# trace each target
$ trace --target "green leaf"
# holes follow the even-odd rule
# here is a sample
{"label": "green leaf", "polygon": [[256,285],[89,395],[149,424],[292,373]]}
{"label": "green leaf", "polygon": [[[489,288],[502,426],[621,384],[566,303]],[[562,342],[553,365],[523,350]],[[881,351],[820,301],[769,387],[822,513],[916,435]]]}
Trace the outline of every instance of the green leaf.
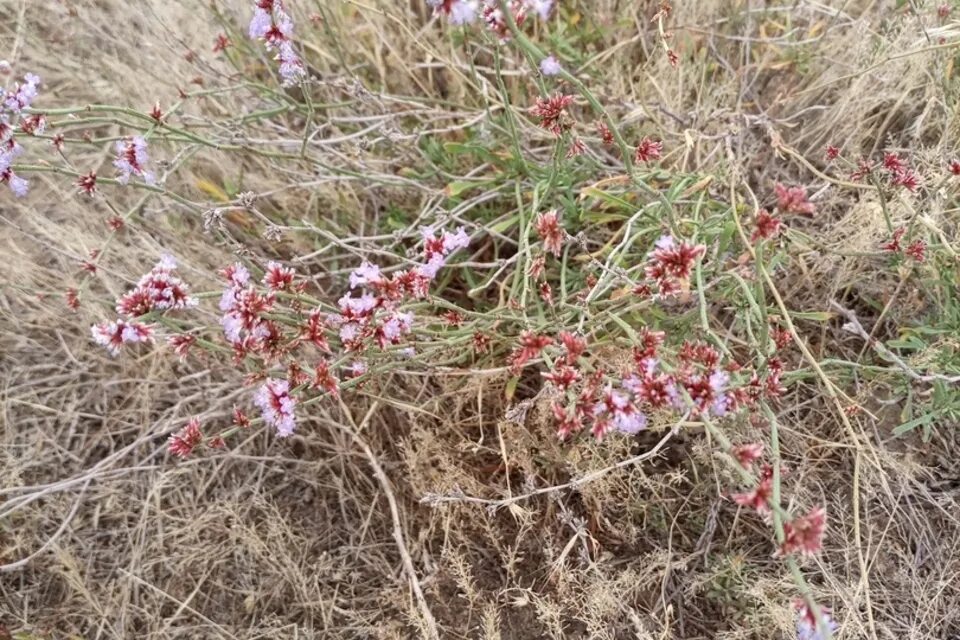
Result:
{"label": "green leaf", "polygon": [[893,429],[893,435],[900,436],[905,434],[920,426],[925,426],[931,423],[938,415],[936,412],[931,412],[904,423]]}

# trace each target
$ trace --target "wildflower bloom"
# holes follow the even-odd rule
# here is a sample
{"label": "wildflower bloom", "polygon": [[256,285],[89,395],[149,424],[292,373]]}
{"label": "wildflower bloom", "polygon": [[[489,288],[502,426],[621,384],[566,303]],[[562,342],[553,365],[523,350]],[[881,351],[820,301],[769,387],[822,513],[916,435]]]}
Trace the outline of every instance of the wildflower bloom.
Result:
{"label": "wildflower bloom", "polygon": [[479,8],[479,0],[427,0],[427,4],[433,7],[436,14],[443,14],[447,16],[450,23],[456,25],[462,25],[471,23],[475,21]]}
{"label": "wildflower bloom", "polygon": [[826,147],[825,156],[827,161],[831,161],[839,157],[840,153],[839,147],[833,145],[829,145]]}
{"label": "wildflower bloom", "polygon": [[887,171],[889,181],[892,186],[901,186],[912,192],[916,191],[920,184],[920,177],[907,165],[906,161],[895,152],[885,152],[882,163],[883,168]]}
{"label": "wildflower bloom", "polygon": [[558,257],[560,256],[566,234],[559,222],[559,213],[556,209],[545,212],[539,213],[535,223],[535,227],[538,234],[544,242],[544,249],[549,252]]}
{"label": "wildflower bloom", "polygon": [[926,243],[922,239],[918,239],[910,244],[904,251],[904,254],[919,263],[923,263],[925,260]]}
{"label": "wildflower bloom", "polygon": [[155,181],[154,175],[145,168],[148,162],[147,145],[145,139],[139,136],[133,136],[115,142],[116,157],[113,164],[119,170],[118,181],[122,184],[127,184],[132,176],[137,176],[143,179],[146,183],[151,184]]}
{"label": "wildflower bloom", "polygon": [[185,359],[193,345],[195,345],[197,340],[196,336],[185,334],[175,334],[167,338],[167,343],[173,350],[175,354],[179,357],[181,361]]}
{"label": "wildflower bloom", "polygon": [[217,35],[214,45],[212,49],[213,53],[218,53],[224,51],[233,44],[227,35],[223,33]]}
{"label": "wildflower bloom", "polygon": [[570,145],[566,154],[566,158],[568,159],[582,155],[586,152],[586,146],[580,137],[574,137]]}
{"label": "wildflower bloom", "polygon": [[46,126],[46,120],[44,115],[40,114],[33,114],[22,118],[20,122],[20,127],[22,131],[28,135],[34,136],[43,134]]}
{"label": "wildflower bloom", "polygon": [[291,396],[289,382],[283,379],[269,379],[259,388],[254,398],[254,404],[260,409],[265,423],[275,428],[278,437],[288,437],[294,432],[296,425],[294,412],[297,402],[295,398]]}
{"label": "wildflower bloom", "polygon": [[580,356],[585,352],[587,345],[586,340],[582,337],[566,331],[562,331],[557,335],[565,351],[565,360],[568,365],[575,365]]}
{"label": "wildflower bloom", "polygon": [[125,224],[123,218],[117,216],[113,216],[107,219],[107,224],[111,231],[118,232],[124,228]]}
{"label": "wildflower bloom", "polygon": [[754,222],[755,226],[753,233],[751,235],[751,242],[755,243],[762,239],[770,239],[776,237],[780,232],[782,221],[765,209],[761,209],[757,214]]}
{"label": "wildflower bloom", "polygon": [[805,555],[815,555],[822,547],[822,541],[826,525],[826,516],[824,508],[816,507],[805,515],[797,517],[783,525],[785,538],[777,554],[784,556],[796,552]]}
{"label": "wildflower bloom", "polygon": [[781,183],[776,183],[774,188],[777,199],[777,207],[783,212],[811,216],[814,214],[814,206],[807,198],[806,191],[802,186],[787,187]]}
{"label": "wildflower bloom", "polygon": [[952,175],[956,176],[960,175],[960,160],[956,159],[952,159],[949,164],[949,170]]}
{"label": "wildflower bloom", "polygon": [[731,499],[736,503],[741,506],[752,508],[761,516],[768,515],[771,511],[770,502],[773,495],[773,467],[768,464],[764,464],[760,470],[758,485],[748,492],[731,494]]}
{"label": "wildflower bloom", "polygon": [[661,141],[654,140],[648,137],[644,137],[637,146],[635,150],[635,162],[644,163],[661,158],[663,146]]}
{"label": "wildflower bloom", "polygon": [[559,364],[553,371],[542,373],[543,378],[562,391],[564,391],[569,388],[575,383],[581,379],[581,375],[578,370],[565,364]]}
{"label": "wildflower bloom", "polygon": [[91,331],[94,341],[102,346],[106,347],[109,353],[114,357],[119,354],[124,344],[141,343],[152,343],[154,339],[154,326],[139,322],[118,319],[112,322],[105,322],[92,326]]}
{"label": "wildflower bloom", "polygon": [[29,181],[15,174],[11,168],[7,168],[0,170],[0,183],[4,183],[8,185],[14,195],[19,198],[25,197],[29,190]]}
{"label": "wildflower bloom", "polygon": [[572,127],[572,120],[566,109],[573,103],[574,97],[557,93],[548,98],[537,98],[535,105],[530,109],[530,113],[539,118],[541,127],[559,136]]}
{"label": "wildflower bloom", "polygon": [[832,635],[838,628],[838,624],[832,618],[828,608],[821,606],[816,607],[819,611],[819,620],[814,610],[804,600],[796,600],[795,605],[797,612],[796,630],[797,634],[797,640],[826,640],[826,636],[821,633],[821,628],[826,627]]}
{"label": "wildflower bloom", "polygon": [[489,352],[491,347],[491,338],[486,334],[478,331],[473,334],[472,344],[474,353],[481,354]]}
{"label": "wildflower bloom", "polygon": [[753,463],[760,459],[763,455],[764,447],[762,443],[757,442],[734,446],[731,452],[733,456],[742,467],[748,470],[752,468]]}
{"label": "wildflower bloom", "polygon": [[313,380],[310,384],[311,388],[323,390],[332,395],[337,396],[339,393],[339,381],[332,372],[329,362],[325,360],[320,360],[315,367]]}
{"label": "wildflower bloom", "polygon": [[506,6],[511,13],[515,25],[519,27],[526,21],[527,2],[523,0],[486,0],[480,16],[489,29],[499,36],[501,42],[509,41],[510,31],[502,9]]}
{"label": "wildflower bloom", "polygon": [[872,164],[868,160],[861,158],[858,162],[857,168],[850,176],[851,180],[859,182],[872,173],[874,168]]}
{"label": "wildflower bloom", "polygon": [[880,246],[884,251],[897,253],[901,251],[901,241],[906,232],[906,228],[902,227],[895,230],[890,240]]}
{"label": "wildflower bloom", "polygon": [[91,196],[97,191],[97,171],[91,171],[91,172],[78,178],[76,183],[81,192]]}
{"label": "wildflower bloom", "polygon": [[648,262],[645,272],[648,278],[655,281],[659,287],[659,295],[663,297],[672,294],[681,289],[682,285],[689,280],[693,268],[697,260],[704,255],[706,249],[704,245],[693,245],[683,242],[677,243],[672,236],[666,235],[657,240],[654,250],[648,255]]}
{"label": "wildflower bloom", "polygon": [[232,424],[241,428],[249,428],[251,424],[250,420],[246,413],[238,407],[234,407],[232,415]]}
{"label": "wildflower bloom", "polygon": [[160,101],[157,101],[150,111],[149,115],[155,122],[160,123],[162,122],[164,115],[160,105]]}
{"label": "wildflower bloom", "polygon": [[598,121],[596,126],[597,126],[598,135],[600,136],[601,140],[604,145],[610,145],[614,144],[614,137],[612,132],[606,123],[602,121]]}
{"label": "wildflower bloom", "polygon": [[14,89],[5,93],[0,93],[0,96],[3,100],[3,106],[8,110],[16,114],[20,113],[25,109],[29,108],[38,94],[38,88],[41,81],[39,77],[31,73],[26,73],[23,78],[23,83],[14,83]]}
{"label": "wildflower bloom", "polygon": [[118,314],[134,317],[140,316],[155,310],[180,310],[196,306],[197,299],[189,295],[189,286],[172,273],[176,268],[176,261],[170,256],[163,256],[155,266],[137,282],[136,286],[117,301],[116,310]]}
{"label": "wildflower bloom", "polygon": [[544,76],[552,76],[557,75],[562,72],[563,68],[554,56],[551,55],[544,58],[539,65],[539,69]]}
{"label": "wildflower bloom", "polygon": [[293,28],[293,22],[284,7],[283,0],[255,0],[254,14],[251,20],[248,31],[251,38],[262,40],[268,51],[277,51],[275,59],[280,63],[279,70],[284,86],[291,86],[307,75],[302,61],[295,51],[291,39]]}
{"label": "wildflower bloom", "polygon": [[375,287],[383,282],[383,277],[378,266],[367,261],[363,261],[360,266],[350,275],[350,288],[353,289],[363,286],[368,286]]}
{"label": "wildflower bloom", "polygon": [[287,290],[291,288],[295,272],[292,268],[285,267],[274,261],[268,263],[263,280],[263,284],[273,291]]}
{"label": "wildflower bloom", "polygon": [[200,421],[198,417],[194,417],[180,430],[169,437],[168,444],[168,450],[170,454],[181,458],[185,458],[192,452],[195,447],[201,443],[203,438],[200,426]]}
{"label": "wildflower bloom", "polygon": [[520,336],[519,340],[519,344],[514,350],[508,360],[511,370],[515,373],[519,372],[530,360],[539,356],[542,350],[553,343],[553,339],[547,336],[542,336],[530,331],[523,331]]}

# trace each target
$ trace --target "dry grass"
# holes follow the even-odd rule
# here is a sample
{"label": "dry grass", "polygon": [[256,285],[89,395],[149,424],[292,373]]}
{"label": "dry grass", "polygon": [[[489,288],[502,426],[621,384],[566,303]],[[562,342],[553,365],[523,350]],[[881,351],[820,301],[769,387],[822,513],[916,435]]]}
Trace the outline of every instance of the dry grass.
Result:
{"label": "dry grass", "polygon": [[[165,436],[193,413],[221,420],[248,394],[235,368],[212,360],[181,363],[164,351],[110,360],[87,337],[105,304],[85,304],[78,314],[66,313],[61,292],[77,280],[77,262],[103,242],[104,201],[79,198],[62,175],[39,174],[29,199],[0,201],[0,564],[35,556],[25,566],[0,574],[0,623],[25,638],[484,638],[792,638],[791,579],[770,555],[769,529],[723,497],[731,475],[720,467],[703,432],[683,430],[653,459],[605,474],[589,484],[490,509],[471,503],[424,504],[423,496],[461,494],[498,500],[571,480],[648,449],[664,435],[660,427],[635,440],[555,442],[541,397],[519,412],[506,400],[504,371],[426,376],[400,372],[337,405],[313,407],[290,441],[254,429],[230,450],[175,463],[165,455]],[[953,154],[957,142],[955,58],[936,41],[956,42],[959,24],[938,25],[928,1],[921,22],[886,2],[800,2],[769,9],[748,1],[678,2],[672,22],[683,63],[674,71],[658,52],[649,19],[654,3],[568,0],[564,15],[579,14],[582,69],[617,118],[666,140],[667,167],[714,176],[717,198],[730,178],[746,181],[767,205],[773,181],[809,184],[820,214],[792,225],[800,243],[790,275],[777,274],[778,288],[793,311],[823,311],[829,299],[889,301],[899,277],[869,252],[887,235],[875,193],[837,187],[799,160],[821,169],[824,144],[839,144],[853,157],[890,148],[913,150],[919,166],[932,169]],[[796,379],[779,409],[787,476],[784,493],[798,505],[826,504],[831,526],[823,555],[803,563],[818,599],[835,609],[843,638],[939,639],[960,637],[960,542],[957,428],[938,429],[930,442],[890,435],[899,418],[888,381],[845,376],[843,389],[869,410],[845,429],[814,375]],[[242,174],[245,190],[271,195],[266,214],[279,226],[311,226],[330,216],[346,234],[373,235],[387,228],[391,205],[434,219],[441,208],[440,184],[405,178],[401,168],[420,165],[425,138],[457,139],[460,130],[506,108],[493,83],[491,48],[471,63],[463,44],[433,23],[420,2],[320,3],[326,25],[310,22],[303,4],[298,24],[328,101],[354,103],[328,112],[324,140],[353,135],[362,117],[376,124],[369,134],[316,151],[326,165],[359,172],[357,180],[302,162],[282,173],[271,159],[202,151],[171,178],[171,184],[201,201],[200,178],[218,184]],[[145,110],[156,100],[168,105],[199,74],[210,87],[231,82],[230,69],[208,52],[221,27],[202,3],[0,0],[0,51],[45,79],[42,106],[117,104]],[[241,232],[203,233],[203,222],[160,200],[150,200],[106,257],[88,299],[108,302],[164,250],[173,252],[199,290],[214,288],[214,272],[238,251],[288,258],[317,250],[317,237],[287,231],[278,243]],[[831,322],[798,321],[816,359],[856,359],[863,343]],[[955,241],[957,210],[944,192],[929,200],[890,202],[892,219],[904,220],[922,206],[930,224]],[[242,94],[223,94],[191,105],[183,121],[220,121],[248,109]],[[926,313],[920,298],[900,291],[877,334],[888,338]],[[516,51],[503,49],[506,90],[515,105],[529,102],[531,84]],[[213,2],[240,41],[249,2]],[[298,141],[294,124],[256,124],[246,135]],[[473,193],[451,216],[468,223],[496,193]],[[107,148],[86,147],[71,158],[79,167],[107,164]],[[549,160],[549,148],[531,124],[529,152]],[[138,204],[138,198],[122,192],[112,201],[121,211]],[[741,424],[730,437],[747,441],[763,434]],[[352,265],[333,257],[322,265],[328,276]],[[408,572],[412,564],[426,600],[418,603]]]}

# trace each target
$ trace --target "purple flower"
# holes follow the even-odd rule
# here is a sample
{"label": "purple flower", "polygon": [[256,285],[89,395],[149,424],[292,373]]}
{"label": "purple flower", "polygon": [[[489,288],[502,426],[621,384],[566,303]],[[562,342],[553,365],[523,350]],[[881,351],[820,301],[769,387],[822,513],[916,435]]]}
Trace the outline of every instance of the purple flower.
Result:
{"label": "purple flower", "polygon": [[539,67],[542,74],[546,76],[553,76],[559,74],[563,70],[560,64],[552,54],[541,61]]}
{"label": "purple flower", "polygon": [[288,437],[294,432],[296,425],[294,412],[297,402],[295,398],[290,395],[289,381],[281,379],[269,379],[261,386],[254,397],[254,404],[260,408],[264,420],[267,424],[276,428],[278,437]]}
{"label": "purple flower", "polygon": [[376,284],[382,282],[382,277],[380,267],[365,260],[350,276],[350,287],[351,289],[370,284]]}
{"label": "purple flower", "polygon": [[476,19],[478,7],[476,0],[456,0],[451,4],[449,19],[452,25],[462,25],[471,23]]}

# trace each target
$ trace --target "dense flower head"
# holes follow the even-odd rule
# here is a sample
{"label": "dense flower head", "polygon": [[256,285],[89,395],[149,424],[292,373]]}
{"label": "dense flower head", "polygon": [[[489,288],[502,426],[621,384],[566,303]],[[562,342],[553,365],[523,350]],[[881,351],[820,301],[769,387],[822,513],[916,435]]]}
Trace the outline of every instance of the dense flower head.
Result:
{"label": "dense flower head", "polygon": [[781,212],[811,216],[813,215],[815,210],[813,204],[809,202],[805,189],[801,186],[788,187],[780,183],[776,183],[774,188],[777,199],[777,207]]}
{"label": "dense flower head", "polygon": [[654,249],[648,256],[648,262],[645,271],[647,278],[656,282],[659,288],[659,296],[665,297],[679,291],[688,280],[697,261],[704,254],[707,248],[703,245],[692,245],[685,242],[677,242],[672,236],[666,235],[656,241]]}
{"label": "dense flower head", "polygon": [[755,243],[762,239],[770,239],[776,237],[780,232],[782,221],[777,217],[765,209],[761,209],[757,214],[754,223],[754,230],[751,236],[751,242]]}
{"label": "dense flower head", "polygon": [[926,256],[926,245],[925,241],[921,239],[918,239],[914,241],[904,249],[904,254],[908,257],[919,263],[925,262]]}
{"label": "dense flower head", "polygon": [[203,439],[199,417],[194,417],[181,429],[175,433],[170,435],[168,442],[168,450],[170,454],[182,458],[186,458]]}
{"label": "dense flower head", "polygon": [[799,553],[803,555],[813,555],[822,549],[822,541],[826,525],[826,514],[823,507],[816,507],[806,514],[783,524],[785,539],[779,551],[779,555],[787,555],[793,553]]}
{"label": "dense flower head", "polygon": [[95,171],[90,171],[88,174],[82,175],[76,180],[76,185],[81,193],[91,196],[97,191],[97,176]]}
{"label": "dense flower head", "polygon": [[642,163],[649,162],[660,158],[663,150],[663,142],[652,139],[648,137],[644,137],[638,144],[635,150],[635,162]]}
{"label": "dense flower head", "polygon": [[560,223],[558,210],[554,210],[538,213],[535,225],[535,229],[543,241],[545,250],[558,258],[561,254],[566,233]]}
{"label": "dense flower head", "polygon": [[118,314],[133,317],[141,316],[154,310],[180,310],[196,306],[197,299],[189,295],[189,286],[172,273],[177,268],[173,256],[165,255],[148,273],[141,277],[134,288],[117,300],[116,309]]}
{"label": "dense flower head", "polygon": [[119,171],[117,179],[121,184],[127,184],[132,176],[139,177],[149,184],[153,184],[155,180],[154,174],[147,169],[149,158],[147,152],[147,141],[141,136],[131,136],[122,140],[118,140],[115,144],[116,157],[113,164]]}
{"label": "dense flower head", "polygon": [[832,145],[827,145],[825,152],[825,156],[828,161],[832,161],[840,156],[840,148],[836,146]]}
{"label": "dense flower head", "polygon": [[93,338],[96,343],[105,347],[112,356],[118,355],[124,344],[147,343],[152,343],[154,339],[154,326],[131,320],[118,319],[112,322],[107,321],[93,326],[91,330]]}
{"label": "dense flower head", "polygon": [[295,273],[293,268],[285,267],[276,261],[272,261],[268,263],[263,280],[263,284],[273,291],[292,290]]}
{"label": "dense flower head", "polygon": [[557,93],[547,98],[538,97],[534,106],[530,109],[530,113],[539,118],[541,127],[559,136],[572,128],[573,121],[566,109],[574,102],[574,96]]}
{"label": "dense flower head", "polygon": [[254,404],[260,409],[265,423],[275,428],[278,437],[288,437],[294,432],[296,425],[294,412],[297,402],[296,398],[291,395],[289,382],[284,379],[268,379],[258,390],[254,397]]}

